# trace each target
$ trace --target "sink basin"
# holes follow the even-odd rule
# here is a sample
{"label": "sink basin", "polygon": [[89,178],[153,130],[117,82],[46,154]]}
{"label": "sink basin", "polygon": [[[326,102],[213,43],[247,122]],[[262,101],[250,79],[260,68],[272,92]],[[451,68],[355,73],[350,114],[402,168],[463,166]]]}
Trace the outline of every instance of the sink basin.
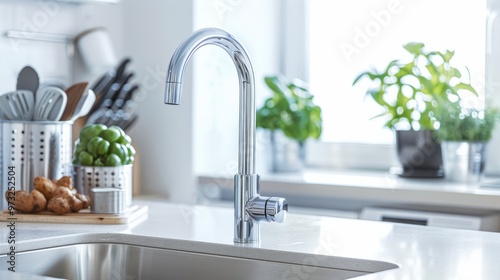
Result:
{"label": "sink basin", "polygon": [[[355,260],[360,263],[353,269],[339,269],[314,266],[306,266],[297,264],[232,257],[173,250],[121,244],[95,243],[91,244],[80,244],[16,253],[16,272],[67,279],[89,280],[100,279],[233,279],[346,279],[389,269],[396,268],[396,265],[383,262],[363,260]],[[6,255],[0,255],[0,270],[7,270]]]}

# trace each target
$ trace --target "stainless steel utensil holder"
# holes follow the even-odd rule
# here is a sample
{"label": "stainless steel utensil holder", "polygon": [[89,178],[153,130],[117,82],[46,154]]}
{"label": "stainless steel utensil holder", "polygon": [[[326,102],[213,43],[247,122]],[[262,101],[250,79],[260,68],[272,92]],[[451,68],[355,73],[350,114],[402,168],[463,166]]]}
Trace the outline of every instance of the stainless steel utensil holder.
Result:
{"label": "stainless steel utensil holder", "polygon": [[36,176],[43,176],[52,179],[57,179],[66,175],[71,175],[72,143],[72,122],[42,122],[20,121],[2,121],[0,123],[0,178],[2,194],[1,204],[0,202],[1,209],[6,209],[8,205],[5,199],[3,198],[8,186],[12,186],[12,180],[8,174],[10,169],[13,169],[14,178],[14,182],[16,190],[22,190],[31,191],[33,188],[33,181]]}
{"label": "stainless steel utensil holder", "polygon": [[131,205],[132,201],[132,169],[133,165],[127,165],[111,167],[87,166],[76,165],[73,167],[74,183],[78,192],[92,197],[91,188],[118,188],[124,190],[124,204],[126,207]]}

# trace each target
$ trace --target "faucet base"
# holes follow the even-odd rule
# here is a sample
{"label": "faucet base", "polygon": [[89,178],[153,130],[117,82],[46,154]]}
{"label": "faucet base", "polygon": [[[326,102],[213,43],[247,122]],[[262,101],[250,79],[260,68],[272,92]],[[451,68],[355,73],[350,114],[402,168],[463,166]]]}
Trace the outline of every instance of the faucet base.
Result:
{"label": "faucet base", "polygon": [[260,241],[260,221],[275,222],[282,222],[286,219],[286,215],[288,211],[288,206],[287,202],[284,198],[276,197],[267,197],[259,195],[260,186],[259,179],[259,175],[255,174],[247,175],[236,174],[234,178],[234,219],[235,223],[234,234],[234,242],[239,243],[251,243]]}
{"label": "faucet base", "polygon": [[246,175],[236,174],[234,177],[234,227],[234,242],[241,243],[247,243],[258,242],[260,238],[259,221],[253,218],[247,211],[247,202],[258,196],[259,186],[259,175],[255,174]]}
{"label": "faucet base", "polygon": [[242,221],[236,221],[235,230],[235,235],[236,237],[232,240],[236,243],[254,243],[259,242],[260,238],[259,233],[260,233],[259,226],[260,226],[258,221],[246,221],[240,220]]}

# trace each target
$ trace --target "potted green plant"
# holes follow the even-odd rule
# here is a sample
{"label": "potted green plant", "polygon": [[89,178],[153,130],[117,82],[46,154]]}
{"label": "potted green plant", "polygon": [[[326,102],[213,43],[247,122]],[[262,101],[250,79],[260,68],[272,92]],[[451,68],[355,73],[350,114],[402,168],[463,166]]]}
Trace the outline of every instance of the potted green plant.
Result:
{"label": "potted green plant", "polygon": [[459,91],[466,91],[476,95],[478,94],[469,83],[463,81],[462,73],[456,68],[452,66],[450,62],[454,55],[454,51],[447,50],[443,52],[437,51],[426,51],[423,43],[410,42],[402,47],[413,57],[406,62],[399,60],[392,60],[382,71],[372,70],[361,73],[355,78],[353,85],[359,83],[362,78],[368,78],[375,83],[375,87],[367,90],[366,94],[372,97],[376,103],[383,107],[384,111],[375,117],[383,117],[387,119],[385,126],[396,131],[396,142],[399,160],[403,167],[403,171],[400,175],[404,177],[443,177],[441,147],[435,140],[433,132],[437,127],[436,111],[443,100],[460,99]]}
{"label": "potted green plant", "polygon": [[452,101],[444,101],[440,107],[441,109],[436,116],[439,122],[439,128],[436,132],[437,139],[442,143],[443,156],[445,175],[448,180],[470,183],[475,183],[479,182],[484,173],[486,161],[485,155],[487,144],[491,138],[493,130],[497,121],[500,117],[500,109],[493,107],[489,107],[484,110],[480,110],[464,106],[462,101],[450,102]]}
{"label": "potted green plant", "polygon": [[318,139],[322,131],[322,124],[321,111],[320,107],[314,104],[313,99],[314,97],[299,79],[291,82],[282,76],[269,76],[264,79],[266,84],[272,92],[272,96],[266,99],[263,105],[256,111],[256,126],[270,131],[271,149],[271,170],[275,172],[278,171],[297,171],[302,168],[304,161],[304,143],[308,138]]}

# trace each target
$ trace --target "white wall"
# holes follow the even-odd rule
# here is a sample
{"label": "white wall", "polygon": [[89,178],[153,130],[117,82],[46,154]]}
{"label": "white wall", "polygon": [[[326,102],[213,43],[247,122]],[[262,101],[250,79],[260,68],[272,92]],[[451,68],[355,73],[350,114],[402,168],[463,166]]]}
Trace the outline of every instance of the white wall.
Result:
{"label": "white wall", "polygon": [[138,161],[140,165],[140,188],[142,193],[164,195],[168,196],[171,201],[188,203],[193,201],[194,180],[192,164],[192,100],[190,66],[187,70],[181,106],[164,105],[163,100],[166,71],[170,58],[178,44],[193,31],[192,1],[160,0],[147,0],[141,1],[123,0],[123,52],[133,59],[132,65],[136,75],[135,79],[142,84],[142,97],[138,108],[139,119],[130,133],[139,154]]}
{"label": "white wall", "polygon": [[[177,202],[189,202],[193,199],[194,179],[192,168],[192,148],[191,87],[189,82],[184,88],[185,94],[182,106],[168,106],[163,104],[163,96],[165,71],[171,55],[179,43],[193,31],[192,1],[173,1],[151,0],[143,1],[125,0],[115,5],[71,4],[54,1],[5,1],[0,1],[0,34],[4,34],[8,30],[18,30],[60,34],[66,34],[71,37],[86,29],[98,26],[104,26],[109,30],[118,58],[130,56],[133,62],[130,69],[136,73],[134,80],[142,85],[138,122],[130,133],[134,140],[134,145],[138,151],[138,161],[141,165],[140,188],[142,193],[151,194],[162,194]],[[69,85],[75,81],[90,80],[96,78],[95,73],[89,73],[78,55],[72,56],[66,44],[41,42],[28,40],[10,39],[0,36],[0,91],[10,91],[15,89],[18,72],[27,64],[33,66],[39,74],[42,82],[55,79]],[[188,68],[186,80],[191,80]]]}
{"label": "white wall", "polygon": [[[195,155],[194,168],[196,174],[207,174],[231,177],[237,173],[238,135],[238,108],[239,92],[237,71],[232,61],[226,52],[216,46],[206,46],[198,51],[193,58],[195,67],[193,80],[195,81],[194,90],[194,151]],[[259,107],[264,99],[269,96],[270,92],[264,82],[264,76],[278,73],[280,53],[279,42],[280,36],[279,23],[280,19],[279,15],[280,1],[258,0],[249,1],[205,0],[195,0],[195,29],[214,27],[224,29],[238,39],[245,48],[252,62],[255,78],[256,106]],[[257,165],[256,172],[262,174],[264,170],[262,141],[258,136],[256,150]]]}
{"label": "white wall", "polygon": [[[68,86],[74,81],[72,73],[78,75],[78,80],[86,78],[86,68],[73,64],[72,53],[66,44],[20,39],[10,39],[3,35],[9,30],[62,34],[71,37],[86,29],[98,26],[104,26],[108,28],[114,42],[121,42],[121,14],[119,5],[70,4],[54,1],[0,1],[0,92],[15,90],[18,72],[26,65],[31,65],[38,72],[41,82],[52,80],[58,80]],[[121,55],[121,46],[117,43],[115,47],[117,55]],[[32,38],[27,32],[26,38]]]}
{"label": "white wall", "polygon": [[[140,193],[163,195],[176,202],[192,202],[195,183],[194,172],[196,163],[200,170],[227,171],[234,173],[227,164],[236,163],[237,147],[238,87],[235,67],[225,52],[208,48],[199,53],[215,54],[215,60],[209,61],[206,68],[201,67],[198,76],[193,78],[191,73],[196,63],[192,62],[186,72],[183,101],[180,106],[163,105],[165,72],[171,56],[181,41],[193,32],[195,7],[193,1],[159,0],[147,0],[143,1],[123,0],[116,5],[72,4],[50,1],[11,1],[5,0],[0,2],[0,31],[3,35],[8,30],[24,30],[73,36],[86,29],[97,26],[106,26],[110,32],[119,59],[127,55],[132,58],[131,70],[135,72],[134,80],[140,83],[142,87],[138,111],[139,119],[130,132],[138,153],[137,161],[140,165]],[[241,40],[248,51],[254,64],[258,99],[268,94],[262,80],[264,75],[277,73],[274,65],[278,65],[277,30],[268,26],[276,26],[277,1],[226,1],[196,0],[196,14],[203,15],[197,22],[196,29],[211,26],[224,28]],[[24,65],[31,64],[39,73],[42,81],[56,79],[69,85],[75,81],[94,79],[95,75],[87,71],[78,55],[72,57],[65,44],[8,39],[0,36],[0,90],[6,91],[15,89],[17,74]],[[220,106],[221,99],[230,99],[234,107]],[[232,6],[223,11],[216,5],[225,3]],[[198,84],[196,93],[191,89],[194,83]],[[193,100],[197,100],[196,105],[197,110],[193,111]],[[193,126],[201,132],[194,135]],[[216,87],[207,88],[207,81]],[[259,19],[254,18],[256,13],[260,14]],[[193,139],[198,139],[194,148]]]}
{"label": "white wall", "polygon": [[[225,29],[239,39],[246,48],[252,60],[255,72],[257,99],[261,100],[269,94],[263,82],[263,76],[277,73],[278,61],[278,7],[279,1],[215,1],[211,0],[177,1],[148,0],[144,1],[123,0],[124,38],[123,44],[124,52],[133,58],[133,66],[144,89],[144,99],[140,104],[139,113],[141,117],[131,133],[138,151],[141,170],[141,193],[167,195],[171,201],[188,203],[194,200],[195,173],[218,173],[233,175],[237,169],[238,89],[238,80],[235,67],[229,56],[222,50],[213,46],[204,47],[195,54],[187,69],[184,79],[184,89],[181,106],[171,106],[163,104],[165,72],[171,56],[181,41],[195,30],[206,27],[217,27]],[[227,101],[235,106],[228,106],[222,100]]]}

